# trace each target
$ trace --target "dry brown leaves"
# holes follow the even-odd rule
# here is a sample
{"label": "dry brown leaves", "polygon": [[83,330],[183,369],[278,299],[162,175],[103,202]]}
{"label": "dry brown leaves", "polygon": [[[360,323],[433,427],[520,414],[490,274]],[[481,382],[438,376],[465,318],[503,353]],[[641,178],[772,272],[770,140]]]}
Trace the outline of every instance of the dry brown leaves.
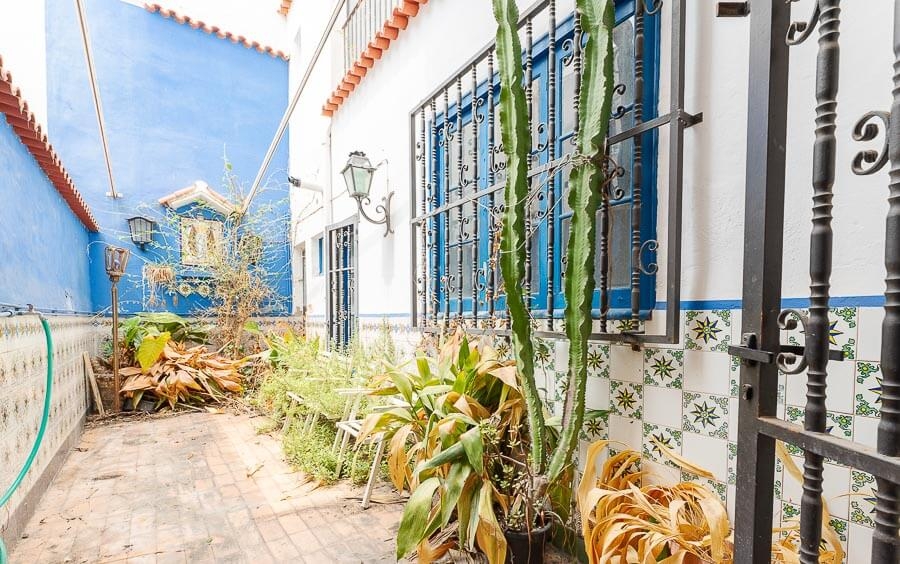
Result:
{"label": "dry brown leaves", "polygon": [[224,358],[216,352],[210,352],[202,345],[188,348],[174,341],[166,344],[160,359],[143,375],[139,367],[129,367],[121,369],[120,373],[125,379],[122,391],[123,395],[132,399],[135,406],[139,403],[144,394],[149,394],[162,402],[166,402],[172,407],[180,403],[189,405],[220,401],[230,394],[237,394],[243,391],[241,376],[237,369],[246,361],[242,360],[235,361]]}

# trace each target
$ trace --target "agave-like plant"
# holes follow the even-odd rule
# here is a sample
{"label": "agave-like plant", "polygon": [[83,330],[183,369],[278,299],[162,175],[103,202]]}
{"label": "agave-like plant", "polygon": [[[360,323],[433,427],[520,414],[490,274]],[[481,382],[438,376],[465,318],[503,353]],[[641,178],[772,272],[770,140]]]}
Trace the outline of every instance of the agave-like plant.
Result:
{"label": "agave-like plant", "polygon": [[527,412],[535,495],[541,498],[552,484],[568,473],[584,420],[588,339],[591,329],[591,303],[595,284],[594,275],[596,212],[605,177],[602,165],[611,110],[613,87],[613,43],[614,9],[613,0],[576,0],[576,6],[586,38],[583,54],[583,72],[580,91],[577,149],[569,184],[568,203],[573,212],[567,251],[567,264],[564,284],[566,333],[569,343],[568,389],[559,440],[551,453],[546,452],[546,423],[534,376],[534,353],[530,320],[520,282],[525,276],[525,249],[527,238],[524,221],[529,193],[528,165],[530,157],[531,139],[523,75],[518,25],[519,15],[515,0],[493,0],[494,12],[498,25],[496,46],[500,70],[500,119],[503,145],[507,158],[507,177],[500,260],[512,333],[512,349],[518,369]]}
{"label": "agave-like plant", "polygon": [[[388,468],[391,481],[400,490],[409,489],[412,494],[405,508],[397,537],[397,558],[402,558],[417,549],[421,562],[432,562],[454,546],[471,551],[477,549],[486,555],[491,564],[502,564],[506,554],[506,543],[500,523],[514,502],[499,484],[508,464],[525,465],[526,455],[518,436],[525,410],[516,377],[516,367],[509,361],[501,361],[494,349],[483,341],[471,341],[459,331],[444,343],[437,358],[417,357],[414,371],[394,367],[375,380],[373,395],[388,396],[401,400],[398,405],[386,411],[369,415],[361,427],[360,440],[379,432],[388,443]],[[458,524],[456,538],[432,545],[429,541],[437,530],[447,530],[454,516]]]}

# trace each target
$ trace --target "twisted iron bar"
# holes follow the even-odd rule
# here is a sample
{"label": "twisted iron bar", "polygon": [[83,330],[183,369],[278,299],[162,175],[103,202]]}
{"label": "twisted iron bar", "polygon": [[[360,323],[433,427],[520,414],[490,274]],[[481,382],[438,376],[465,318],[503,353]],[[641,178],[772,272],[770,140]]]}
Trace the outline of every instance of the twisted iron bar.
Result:
{"label": "twisted iron bar", "polygon": [[[829,298],[833,250],[832,205],[835,176],[837,99],[839,80],[840,49],[839,44],[840,0],[817,0],[810,23],[804,24],[793,22],[787,36],[788,45],[797,45],[809,37],[817,22],[819,30],[816,82],[816,125],[813,155],[813,213],[810,243],[810,304],[804,355],[807,366],[807,388],[804,427],[807,431],[826,432],[826,395],[829,346]],[[805,564],[818,564],[823,522],[823,456],[806,450],[804,464],[800,525],[800,563]]]}
{"label": "twisted iron bar", "polygon": [[[900,456],[900,1],[895,1],[895,24],[893,42],[895,60],[893,66],[893,98],[890,117],[885,123],[889,128],[886,136],[890,161],[889,208],[886,224],[885,264],[886,268],[885,316],[882,328],[881,368],[882,374],[881,416],[878,427],[877,449],[880,454],[896,457]],[[872,562],[900,562],[900,485],[883,477],[876,477],[875,525],[872,543]]]}

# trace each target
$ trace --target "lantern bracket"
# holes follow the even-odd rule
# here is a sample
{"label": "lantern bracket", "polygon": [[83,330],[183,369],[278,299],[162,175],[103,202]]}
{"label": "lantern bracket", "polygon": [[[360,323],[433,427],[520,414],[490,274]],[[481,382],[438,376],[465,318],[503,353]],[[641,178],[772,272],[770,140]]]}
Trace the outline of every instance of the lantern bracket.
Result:
{"label": "lantern bracket", "polygon": [[371,200],[368,196],[364,197],[356,198],[360,214],[369,222],[377,225],[382,224],[386,225],[385,237],[394,232],[391,225],[390,218],[390,212],[391,202],[394,192],[390,191],[387,196],[382,198],[382,203],[375,206],[375,213],[384,215],[380,219],[371,217],[365,212],[364,205],[371,205]]}

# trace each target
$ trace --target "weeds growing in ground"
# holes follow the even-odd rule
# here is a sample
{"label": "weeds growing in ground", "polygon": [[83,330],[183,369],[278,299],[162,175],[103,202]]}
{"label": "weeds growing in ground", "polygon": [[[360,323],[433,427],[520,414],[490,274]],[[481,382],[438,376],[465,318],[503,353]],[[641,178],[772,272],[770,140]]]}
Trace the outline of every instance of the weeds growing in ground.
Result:
{"label": "weeds growing in ground", "polygon": [[[323,353],[319,339],[303,339],[288,331],[282,335],[267,334],[271,370],[263,379],[252,401],[258,408],[271,416],[274,422],[271,429],[280,428],[285,417],[290,412],[295,421],[283,438],[284,453],[292,464],[321,483],[331,483],[337,480],[336,472],[338,459],[334,446],[337,433],[335,423],[345,416],[349,403],[358,401],[357,418],[364,418],[373,405],[368,395],[340,393],[344,390],[365,387],[375,375],[383,372],[385,364],[393,361],[394,348],[389,325],[385,324],[377,337],[369,347],[353,341],[344,352]],[[357,449],[351,437],[345,456],[342,475],[355,483],[365,482],[373,460],[373,454],[367,445]],[[304,430],[305,418],[311,414],[317,419],[311,430]],[[288,391],[303,399],[301,404],[292,406]]]}

